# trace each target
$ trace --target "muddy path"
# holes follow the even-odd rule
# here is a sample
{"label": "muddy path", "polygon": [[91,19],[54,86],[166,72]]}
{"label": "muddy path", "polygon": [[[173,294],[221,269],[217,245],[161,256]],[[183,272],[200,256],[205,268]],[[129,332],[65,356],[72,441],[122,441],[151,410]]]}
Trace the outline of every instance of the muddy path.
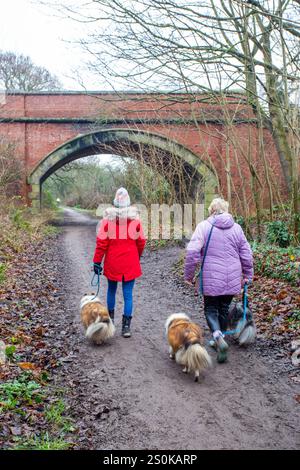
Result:
{"label": "muddy path", "polygon": [[[209,338],[203,315],[200,311],[199,302],[185,287],[175,282],[171,268],[181,252],[181,248],[169,248],[156,252],[145,252],[142,261],[144,275],[136,282],[132,336],[129,340],[121,337],[122,298],[120,286],[117,296],[116,317],[116,336],[106,345],[99,347],[92,346],[85,339],[80,322],[78,307],[80,297],[86,292],[90,292],[90,265],[95,243],[95,222],[86,216],[67,209],[65,216],[66,223],[57,242],[57,255],[60,260],[64,310],[64,314],[53,319],[55,324],[55,336],[67,346],[69,353],[56,373],[56,383],[68,390],[67,399],[78,428],[75,448],[84,449],[300,449],[299,405],[294,398],[296,387],[288,380],[283,368],[273,367],[272,350],[265,349],[262,341],[246,350],[231,344],[229,359],[226,364],[216,365],[215,351],[209,349],[215,365],[198,384],[193,382],[193,377],[182,373],[181,368],[168,358],[168,349],[164,335],[164,321],[170,313],[184,311],[205,328],[206,342]],[[102,277],[100,295],[104,301],[106,290],[106,280]]]}

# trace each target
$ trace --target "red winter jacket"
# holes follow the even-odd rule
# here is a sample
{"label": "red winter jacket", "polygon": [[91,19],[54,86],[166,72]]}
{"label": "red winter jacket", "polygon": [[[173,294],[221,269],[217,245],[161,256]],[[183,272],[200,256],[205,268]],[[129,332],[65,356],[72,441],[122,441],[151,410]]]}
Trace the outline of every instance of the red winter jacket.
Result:
{"label": "red winter jacket", "polygon": [[142,255],[146,242],[141,223],[138,216],[138,210],[134,207],[124,208],[120,209],[112,207],[106,210],[97,235],[96,243],[96,247],[93,260],[94,263],[100,263],[105,255],[104,266],[104,274],[109,280],[118,281],[129,281],[139,277],[142,273],[140,263],[140,256]]}

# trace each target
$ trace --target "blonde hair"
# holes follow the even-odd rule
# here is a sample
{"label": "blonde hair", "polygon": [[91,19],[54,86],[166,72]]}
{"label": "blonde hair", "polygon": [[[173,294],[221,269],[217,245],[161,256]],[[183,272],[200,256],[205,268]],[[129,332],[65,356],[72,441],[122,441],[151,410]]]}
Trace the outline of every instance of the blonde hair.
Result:
{"label": "blonde hair", "polygon": [[225,200],[221,198],[216,198],[214,199],[213,199],[208,209],[208,211],[209,215],[216,214],[221,214],[225,212],[228,212],[229,207],[229,203]]}

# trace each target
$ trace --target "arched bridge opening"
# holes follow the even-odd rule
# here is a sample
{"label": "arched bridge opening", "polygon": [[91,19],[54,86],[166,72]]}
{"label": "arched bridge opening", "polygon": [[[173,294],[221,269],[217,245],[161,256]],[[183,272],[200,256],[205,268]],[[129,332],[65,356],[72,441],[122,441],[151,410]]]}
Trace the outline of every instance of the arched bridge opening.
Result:
{"label": "arched bridge opening", "polygon": [[91,155],[106,154],[111,154],[138,159],[150,166],[164,176],[175,189],[176,201],[182,203],[203,203],[206,207],[216,193],[218,184],[216,175],[199,157],[183,146],[161,135],[135,130],[117,128],[101,130],[78,136],[57,148],[49,154],[37,165],[28,178],[28,184],[32,187],[29,195],[33,207],[40,208],[41,204],[42,186],[46,179],[63,166],[77,159]]}

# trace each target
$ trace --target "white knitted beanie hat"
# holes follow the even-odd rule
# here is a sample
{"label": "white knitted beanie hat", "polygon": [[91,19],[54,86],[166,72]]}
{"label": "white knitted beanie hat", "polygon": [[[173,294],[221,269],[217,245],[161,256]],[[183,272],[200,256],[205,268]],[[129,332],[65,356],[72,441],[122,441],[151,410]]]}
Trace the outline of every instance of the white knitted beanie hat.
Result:
{"label": "white knitted beanie hat", "polygon": [[130,205],[130,198],[128,192],[125,188],[122,187],[117,190],[114,200],[114,206],[118,208],[122,208],[129,207]]}

